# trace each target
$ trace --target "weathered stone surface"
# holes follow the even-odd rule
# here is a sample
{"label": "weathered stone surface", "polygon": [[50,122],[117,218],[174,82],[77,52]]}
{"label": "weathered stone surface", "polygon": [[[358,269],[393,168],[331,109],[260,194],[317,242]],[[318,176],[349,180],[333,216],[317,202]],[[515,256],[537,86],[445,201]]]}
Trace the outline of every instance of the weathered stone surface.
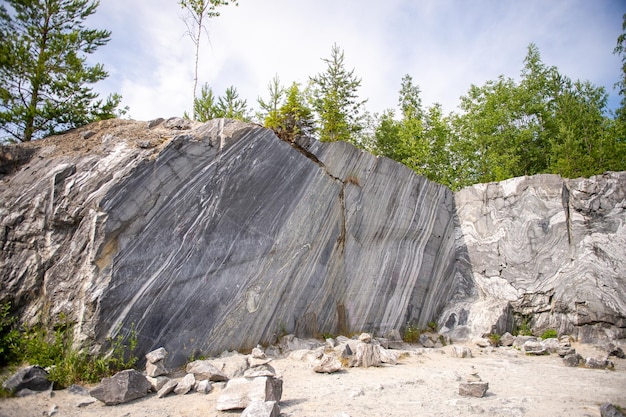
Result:
{"label": "weathered stone surface", "polygon": [[206,394],[210,393],[212,389],[212,385],[210,381],[206,380],[201,380],[203,381],[196,381],[194,388],[195,391],[202,394]]}
{"label": "weathered stone surface", "polygon": [[[369,328],[376,336],[404,326],[408,321],[422,328],[444,311],[437,323],[452,339],[511,331],[515,313],[533,317],[532,325],[539,330],[550,327],[583,341],[626,336],[626,294],[622,272],[625,268],[626,225],[624,207],[626,173],[609,173],[589,179],[564,180],[557,176],[543,175],[469,187],[455,194],[388,159],[375,157],[344,142],[322,143],[302,137],[293,144],[279,140],[269,129],[220,118],[204,124],[173,118],[163,122],[104,121],[34,143],[3,149],[0,161],[0,300],[12,300],[24,321],[32,321],[44,310],[53,318],[63,315],[76,323],[77,342],[89,341],[102,346],[109,337],[138,335],[137,352],[148,352],[161,345],[169,351],[166,366],[182,366],[196,351],[208,357],[227,349],[251,349],[259,343],[272,343],[284,330],[300,337]],[[82,132],[95,132],[84,140]]]}
{"label": "weathered stone surface", "polygon": [[268,363],[268,364],[259,365],[252,368],[247,369],[243,374],[244,377],[249,378],[268,376],[275,377],[276,373],[275,369]]}
{"label": "weathered stone surface", "polygon": [[625,417],[624,413],[619,409],[612,404],[610,403],[605,403],[601,405],[600,410],[601,417]]}
{"label": "weathered stone surface", "polygon": [[329,374],[334,373],[340,371],[343,367],[341,362],[335,356],[329,355],[324,355],[319,363],[313,368],[314,372],[319,373],[325,373]]}
{"label": "weathered stone surface", "polygon": [[488,382],[477,381],[479,382],[463,382],[459,384],[459,394],[462,396],[467,396],[476,397],[480,398],[484,396],[487,391],[489,386]]}
{"label": "weathered stone surface", "polygon": [[[97,133],[88,140],[80,138],[81,148],[65,150],[61,143],[73,140],[71,136],[52,138],[31,145],[41,157],[33,158],[14,173],[3,178],[5,185],[0,190],[0,226],[3,249],[0,270],[2,299],[9,297],[24,305],[24,319],[32,318],[44,306],[77,322],[76,333],[103,343],[107,337],[129,334],[133,324],[138,336],[138,352],[147,352],[162,345],[170,352],[166,366],[181,366],[195,349],[209,356],[228,348],[251,349],[258,343],[274,341],[281,323],[287,331],[304,336],[347,329],[369,328],[382,333],[410,321],[425,326],[449,300],[455,288],[454,194],[447,188],[431,182],[392,160],[376,157],[343,142],[321,143],[311,140],[291,144],[280,140],[268,129],[220,118],[201,125],[174,118],[148,129],[146,123],[116,120],[85,127]],[[136,146],[137,140],[149,140],[156,145],[150,149]]]}
{"label": "weathered stone surface", "polygon": [[149,377],[156,377],[169,374],[168,373],[168,371],[165,367],[162,361],[158,361],[154,363],[147,362],[146,365],[146,375]]}
{"label": "weathered stone surface", "polygon": [[157,395],[158,398],[163,398],[174,391],[174,390],[180,381],[180,378],[173,378],[175,379],[170,379],[158,390]]}
{"label": "weathered stone surface", "polygon": [[572,335],[583,342],[626,337],[626,283],[623,272],[626,268],[626,257],[623,249],[626,245],[626,172],[604,174],[587,179],[564,179],[555,175],[541,175],[516,178],[496,183],[481,184],[466,188],[455,194],[456,208],[473,278],[474,293],[467,291],[467,300],[476,299],[498,302],[510,308],[509,314],[492,313],[471,302],[450,307],[439,322],[443,324],[463,306],[468,313],[464,323],[474,334],[503,332],[511,329],[512,315],[516,313],[532,318],[531,326],[537,334],[548,328]]}
{"label": "weathered stone surface", "polygon": [[584,363],[584,360],[582,356],[578,354],[574,353],[570,354],[568,354],[563,357],[563,361],[566,366],[573,367],[577,367]]}
{"label": "weathered stone surface", "polygon": [[505,347],[509,347],[512,346],[515,340],[515,336],[508,332],[505,332],[500,338],[500,345]]}
{"label": "weathered stone surface", "polygon": [[538,341],[534,341],[530,340],[525,342],[523,346],[523,351],[528,355],[536,355],[534,356],[544,355],[549,353],[545,345]]}
{"label": "weathered stone surface", "polygon": [[19,370],[8,379],[2,385],[4,389],[11,393],[16,393],[22,390],[27,389],[36,392],[45,391],[51,388],[52,384],[48,379],[48,373],[42,368],[38,366],[29,366]]}
{"label": "weathered stone surface", "polygon": [[193,374],[196,379],[201,380],[206,379],[213,382],[226,381],[230,378],[218,369],[208,360],[198,360],[188,363],[185,369],[187,373]]}
{"label": "weathered stone surface", "polygon": [[151,386],[151,390],[155,392],[158,392],[170,379],[169,377],[165,376],[152,377],[146,376],[147,381],[149,382]]}
{"label": "weathered stone surface", "polygon": [[249,367],[247,356],[236,352],[230,352],[228,353],[222,353],[219,358],[206,360],[207,362],[213,365],[230,379],[242,376]]}
{"label": "weathered stone surface", "polygon": [[195,384],[196,380],[193,374],[188,373],[179,381],[177,385],[174,389],[174,393],[178,395],[182,395],[186,394],[192,390]]}
{"label": "weathered stone surface", "polygon": [[349,363],[351,367],[364,367],[364,368],[381,366],[382,362],[379,351],[378,347],[370,343],[359,342]]}
{"label": "weathered stone surface", "polygon": [[147,362],[152,364],[156,363],[165,359],[167,355],[167,351],[162,347],[152,351],[145,355]]}
{"label": "weathered stone surface", "polygon": [[115,405],[131,401],[146,396],[152,387],[144,375],[134,370],[124,370],[109,378],[102,379],[101,383],[90,391],[90,395],[99,400],[107,405]]}
{"label": "weathered stone surface", "polygon": [[277,401],[273,401],[253,401],[249,406],[245,408],[240,417],[280,417],[280,408]]}
{"label": "weathered stone surface", "polygon": [[282,380],[277,378],[267,377],[261,377],[257,378],[239,378],[231,379],[220,393],[217,402],[217,410],[221,411],[239,409],[244,409],[249,406],[252,402],[257,401],[265,402],[268,401],[274,401],[279,402],[282,395]]}
{"label": "weathered stone surface", "polygon": [[383,363],[394,365],[396,365],[398,361],[398,357],[399,355],[397,353],[387,349],[382,346],[379,345],[375,347],[378,349],[378,353],[381,361]]}
{"label": "weathered stone surface", "polygon": [[593,369],[601,369],[612,368],[615,366],[612,362],[605,358],[597,358],[589,357],[585,359],[585,367]]}
{"label": "weathered stone surface", "polygon": [[464,346],[454,345],[452,347],[452,356],[459,358],[472,358],[472,350]]}

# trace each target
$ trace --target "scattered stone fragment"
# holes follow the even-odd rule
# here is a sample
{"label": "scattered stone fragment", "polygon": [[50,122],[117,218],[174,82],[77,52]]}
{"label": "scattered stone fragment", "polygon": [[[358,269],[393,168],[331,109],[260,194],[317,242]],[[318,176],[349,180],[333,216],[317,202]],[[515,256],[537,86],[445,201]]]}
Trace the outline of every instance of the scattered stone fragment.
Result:
{"label": "scattered stone fragment", "polygon": [[371,343],[372,339],[372,338],[371,334],[367,333],[362,333],[359,337],[359,341],[365,343]]}
{"label": "scattered stone fragment", "polygon": [[153,378],[165,375],[169,374],[168,373],[168,371],[161,360],[160,360],[155,363],[146,362],[146,373],[148,377],[152,377]]}
{"label": "scattered stone fragment", "polygon": [[179,117],[173,117],[164,122],[164,126],[165,128],[177,130],[186,130],[191,129],[192,125],[191,121],[190,120]]}
{"label": "scattered stone fragment", "polygon": [[162,118],[156,118],[158,119],[149,120],[151,121],[147,122],[147,128],[150,129],[151,129],[159,125],[164,122],[164,119]]}
{"label": "scattered stone fragment", "polygon": [[275,369],[269,364],[264,364],[249,369],[244,372],[243,376],[249,378],[266,376],[275,377],[276,373]]}
{"label": "scattered stone fragment", "polygon": [[559,356],[564,358],[565,356],[572,355],[576,354],[576,349],[570,346],[560,346],[557,350],[556,352]]}
{"label": "scattered stone fragment", "polygon": [[239,409],[244,409],[250,405],[253,401],[280,401],[282,394],[282,380],[278,378],[266,377],[260,377],[258,378],[236,378],[229,380],[226,386],[221,392],[217,401],[217,410],[221,411]]}
{"label": "scattered stone fragment", "polygon": [[522,349],[525,343],[529,341],[537,342],[537,338],[533,336],[517,336],[514,341],[512,346],[518,349]]}
{"label": "scattered stone fragment", "polygon": [[382,363],[388,363],[386,364],[396,365],[398,361],[398,355],[397,353],[384,348],[383,346],[377,346],[380,358]]}
{"label": "scattered stone fragment", "polygon": [[542,346],[545,348],[548,353],[556,353],[559,349],[561,345],[560,344],[559,340],[556,338],[549,338],[542,341],[541,342]]}
{"label": "scattered stone fragment", "polygon": [[180,380],[181,379],[177,378],[175,379],[171,379],[165,383],[157,393],[157,398],[162,398],[174,391]]}
{"label": "scattered stone fragment", "polygon": [[280,417],[280,407],[276,401],[253,401],[249,406],[245,408],[240,417]]}
{"label": "scattered stone fragment", "polygon": [[488,382],[484,382],[480,381],[481,382],[464,382],[460,383],[459,388],[459,394],[462,396],[468,396],[480,398],[484,396],[489,386]]}
{"label": "scattered stone fragment", "polygon": [[491,342],[488,339],[484,338],[479,338],[474,341],[474,342],[477,346],[482,348],[486,348],[491,346]]}
{"label": "scattered stone fragment", "polygon": [[233,353],[223,354],[217,359],[207,361],[214,366],[225,375],[229,379],[241,377],[249,367],[248,360],[248,356],[235,352]]}
{"label": "scattered stone fragment", "polygon": [[434,348],[435,346],[435,344],[427,334],[422,334],[421,336],[420,334],[419,340],[420,344],[425,348]]}
{"label": "scattered stone fragment", "polygon": [[335,356],[329,355],[324,355],[319,363],[313,368],[314,372],[319,373],[325,373],[329,374],[334,373],[342,369],[342,363]]}
{"label": "scattered stone fragment", "polygon": [[187,364],[186,368],[186,372],[193,374],[196,379],[201,380],[206,379],[213,382],[226,381],[229,379],[223,372],[216,368],[213,364],[206,360],[198,360]]}
{"label": "scattered stone fragment", "polygon": [[337,344],[334,338],[326,338],[325,341],[325,349],[329,350],[333,350],[335,348]]}
{"label": "scattered stone fragment", "polygon": [[515,340],[515,336],[508,332],[506,332],[501,336],[499,341],[501,346],[505,347],[509,347],[512,346]]}
{"label": "scattered stone fragment", "polygon": [[626,416],[622,411],[612,404],[610,403],[605,403],[600,407],[600,411],[601,417],[626,417]]}
{"label": "scattered stone fragment", "polygon": [[48,379],[48,374],[42,367],[36,366],[30,366],[21,369],[10,377],[9,379],[2,384],[4,389],[11,393],[15,393],[26,389],[35,392],[41,392],[50,389],[52,384]]}
{"label": "scattered stone fragment", "polygon": [[81,399],[76,403],[76,407],[81,408],[86,407],[96,402],[98,400],[97,399],[90,396],[89,397],[85,397]]}
{"label": "scattered stone fragment", "polygon": [[206,394],[210,393],[212,389],[212,385],[210,381],[206,380],[201,380],[203,381],[196,381],[196,383],[194,387],[195,391],[201,394]]}
{"label": "scattered stone fragment", "polygon": [[452,345],[452,356],[459,358],[472,358],[472,352],[468,347],[456,345]]}
{"label": "scattered stone fragment", "polygon": [[618,346],[615,343],[611,342],[605,346],[605,349],[608,357],[614,356],[615,357],[622,359],[626,358],[626,356],[622,348]]}
{"label": "scattered stone fragment", "polygon": [[572,367],[576,367],[581,365],[584,361],[581,355],[574,353],[572,354],[568,354],[563,357],[563,361],[566,366]]}
{"label": "scattered stone fragment", "polygon": [[58,412],[58,405],[54,404],[53,404],[47,412],[44,412],[44,415],[50,417],[55,416]]}
{"label": "scattered stone fragment", "polygon": [[272,359],[267,357],[261,358],[256,358],[252,356],[251,356],[247,358],[247,362],[249,367],[254,367],[264,365],[272,361]]}
{"label": "scattered stone fragment", "polygon": [[359,342],[356,347],[356,350],[350,361],[349,367],[363,367],[365,368],[373,366],[377,367],[381,366],[382,362],[380,356],[379,351],[377,347],[370,343]]}
{"label": "scattered stone fragment", "polygon": [[74,395],[87,396],[89,396],[89,390],[81,386],[76,384],[72,384],[67,388],[67,392],[68,392]]}
{"label": "scattered stone fragment", "polygon": [[607,359],[599,358],[594,358],[590,357],[585,359],[585,365],[587,368],[596,369],[600,369],[613,368],[613,363]]}
{"label": "scattered stone fragment", "polygon": [[151,363],[155,363],[161,361],[163,361],[167,356],[167,351],[162,347],[152,351],[145,355],[147,362]]}
{"label": "scattered stone fragment", "polygon": [[86,140],[94,136],[95,134],[95,132],[91,130],[86,130],[88,131],[85,131],[81,134],[82,138]]}
{"label": "scattered stone fragment", "polygon": [[145,376],[138,371],[129,369],[117,373],[109,378],[103,378],[100,384],[90,391],[90,395],[103,402],[107,405],[113,405],[120,404],[134,400],[146,396],[151,387]]}
{"label": "scattered stone fragment", "polygon": [[178,395],[182,395],[186,394],[191,391],[194,386],[196,381],[194,375],[188,372],[178,383],[173,392]]}
{"label": "scattered stone fragment", "polygon": [[154,147],[154,146],[150,140],[138,140],[137,142],[137,146],[142,149],[148,149]]}
{"label": "scattered stone fragment", "polygon": [[524,352],[528,355],[531,355],[538,356],[547,354],[548,352],[546,348],[541,342],[530,340],[529,340],[524,343],[523,348]]}
{"label": "scattered stone fragment", "polygon": [[155,392],[158,392],[170,379],[169,377],[163,376],[160,376],[156,377],[146,377],[146,378],[151,385],[151,390]]}
{"label": "scattered stone fragment", "polygon": [[257,346],[253,350],[252,348],[251,356],[252,358],[257,359],[266,359],[267,357],[265,353],[261,348]]}

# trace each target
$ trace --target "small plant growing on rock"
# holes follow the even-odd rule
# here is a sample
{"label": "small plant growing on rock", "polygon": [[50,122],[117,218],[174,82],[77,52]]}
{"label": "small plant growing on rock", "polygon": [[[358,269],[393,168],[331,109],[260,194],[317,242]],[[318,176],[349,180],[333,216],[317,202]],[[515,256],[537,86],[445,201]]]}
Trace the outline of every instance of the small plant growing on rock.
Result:
{"label": "small plant growing on rock", "polygon": [[487,337],[490,342],[492,346],[497,347],[500,345],[500,341],[501,337],[499,334],[493,333],[491,333],[487,335]]}
{"label": "small plant growing on rock", "polygon": [[436,322],[434,321],[432,321],[428,323],[428,327],[430,331],[435,332],[439,331],[438,330],[438,326]]}
{"label": "small plant growing on rock", "polygon": [[545,332],[541,335],[541,339],[546,340],[544,339],[552,338],[556,338],[558,335],[557,331],[554,329],[548,329],[544,331]]}
{"label": "small plant growing on rock", "polygon": [[404,332],[403,337],[403,341],[407,342],[408,343],[416,343],[419,341],[420,333],[420,329],[416,326],[412,324],[408,323],[407,322],[407,326]]}

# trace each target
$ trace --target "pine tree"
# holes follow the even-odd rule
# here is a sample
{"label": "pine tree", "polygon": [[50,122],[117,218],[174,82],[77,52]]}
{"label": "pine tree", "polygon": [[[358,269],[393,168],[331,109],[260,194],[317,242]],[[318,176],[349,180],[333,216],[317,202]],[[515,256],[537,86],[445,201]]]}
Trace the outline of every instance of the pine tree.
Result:
{"label": "pine tree", "polygon": [[115,117],[115,110],[122,98],[116,94],[110,95],[107,100],[98,99],[98,95],[89,86],[109,76],[101,64],[90,66],[86,64],[86,57],[108,42],[110,38],[110,31],[89,29],[85,27],[84,21],[95,12],[99,2],[87,0],[5,0],[14,11],[10,14],[4,6],[0,6],[0,130],[7,132],[11,141],[28,141],[101,119]]}
{"label": "pine tree", "polygon": [[357,91],[361,84],[361,79],[355,76],[354,69],[347,71],[344,65],[344,53],[335,43],[332,48],[330,59],[322,59],[327,65],[326,71],[310,79],[314,86],[313,97],[313,105],[319,120],[319,137],[321,141],[354,141],[355,134],[362,130],[363,105],[367,101],[358,99]]}

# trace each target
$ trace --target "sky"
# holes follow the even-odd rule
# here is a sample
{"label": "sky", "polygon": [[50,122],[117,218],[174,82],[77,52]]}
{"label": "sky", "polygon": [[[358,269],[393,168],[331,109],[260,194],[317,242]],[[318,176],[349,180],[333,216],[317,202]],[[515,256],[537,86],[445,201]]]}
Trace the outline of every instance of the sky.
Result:
{"label": "sky", "polygon": [[[622,17],[626,10],[626,0],[531,0],[519,1],[497,0],[239,0],[239,6],[220,7],[221,15],[207,21],[208,36],[201,39],[199,84],[208,83],[219,96],[232,84],[253,109],[258,110],[257,97],[268,98],[268,83],[277,74],[284,86],[296,82],[306,84],[310,78],[326,70],[322,58],[329,58],[334,43],[344,51],[346,68],[361,79],[360,98],[367,99],[366,109],[373,113],[396,107],[402,76],[408,73],[420,87],[424,106],[440,103],[446,112],[458,111],[459,99],[474,84],[479,86],[502,75],[518,79],[529,44],[536,43],[544,64],[557,67],[561,74],[605,87],[610,96],[609,107],[618,108],[620,98],[613,86],[620,79],[621,61],[613,52],[622,27]],[[93,88],[103,96],[116,92],[123,96],[122,105],[130,107],[130,117],[137,120],[149,120],[159,117],[180,116],[192,108],[195,49],[183,20],[184,12],[176,0],[101,0],[98,10],[88,21],[88,27],[111,30],[111,41],[89,57],[90,62],[103,63],[110,76]]]}

